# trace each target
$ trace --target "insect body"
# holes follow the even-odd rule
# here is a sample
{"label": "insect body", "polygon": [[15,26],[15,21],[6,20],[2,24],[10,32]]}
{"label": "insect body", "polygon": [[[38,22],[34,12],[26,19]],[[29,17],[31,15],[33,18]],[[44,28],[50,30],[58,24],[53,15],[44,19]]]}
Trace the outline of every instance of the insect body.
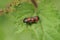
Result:
{"label": "insect body", "polygon": [[26,18],[22,21],[25,23],[30,25],[38,22],[39,18],[40,17],[36,16],[34,17]]}

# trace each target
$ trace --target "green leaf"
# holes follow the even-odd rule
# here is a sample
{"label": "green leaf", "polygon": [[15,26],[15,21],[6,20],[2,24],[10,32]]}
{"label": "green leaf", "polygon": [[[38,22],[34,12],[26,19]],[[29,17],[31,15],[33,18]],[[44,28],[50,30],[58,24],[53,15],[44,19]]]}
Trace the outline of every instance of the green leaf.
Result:
{"label": "green leaf", "polygon": [[17,10],[16,11],[6,14],[5,14],[1,16],[0,17],[0,40],[60,40],[60,4],[59,6],[60,0],[39,0],[38,7],[37,11],[36,9],[37,13],[37,14],[40,18],[40,19],[37,24],[34,24],[30,26],[25,24],[24,22],[23,24],[23,19],[26,17],[31,17],[36,16],[34,10],[35,12],[34,7],[32,4],[26,2],[19,4],[21,5],[15,6],[13,7]]}

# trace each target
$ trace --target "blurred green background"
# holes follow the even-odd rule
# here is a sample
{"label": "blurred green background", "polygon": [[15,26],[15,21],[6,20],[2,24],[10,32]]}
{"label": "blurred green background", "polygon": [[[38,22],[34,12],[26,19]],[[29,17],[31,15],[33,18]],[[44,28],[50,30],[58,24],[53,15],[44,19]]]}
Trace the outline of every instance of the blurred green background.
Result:
{"label": "blurred green background", "polygon": [[[26,17],[28,17],[35,16],[34,11],[34,6],[32,4],[25,2],[24,2],[20,5],[16,7],[15,6],[16,11],[6,14],[5,13],[1,16],[0,17],[0,40],[60,40],[60,0],[39,0],[37,13],[40,18],[41,23],[39,22],[36,24],[34,24],[30,26],[28,25],[27,27],[27,25],[23,23],[23,19]],[[0,0],[0,8],[4,9],[7,3],[8,4],[10,2],[12,2],[12,0]]]}

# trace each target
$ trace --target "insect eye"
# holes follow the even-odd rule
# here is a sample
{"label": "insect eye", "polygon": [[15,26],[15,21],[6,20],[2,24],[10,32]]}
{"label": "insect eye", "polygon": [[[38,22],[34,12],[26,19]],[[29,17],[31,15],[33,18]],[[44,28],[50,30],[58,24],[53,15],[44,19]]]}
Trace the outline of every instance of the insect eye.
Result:
{"label": "insect eye", "polygon": [[29,21],[32,19],[30,18],[26,19]]}

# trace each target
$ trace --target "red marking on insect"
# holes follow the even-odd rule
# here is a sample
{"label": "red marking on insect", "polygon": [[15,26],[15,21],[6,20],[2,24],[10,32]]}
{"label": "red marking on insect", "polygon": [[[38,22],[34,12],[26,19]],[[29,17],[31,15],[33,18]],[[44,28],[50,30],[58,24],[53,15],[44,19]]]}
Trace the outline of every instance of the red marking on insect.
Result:
{"label": "red marking on insect", "polygon": [[39,19],[39,18],[40,17],[36,16],[34,18],[36,23]]}
{"label": "red marking on insect", "polygon": [[29,24],[37,23],[39,19],[39,17],[37,16],[34,17],[26,18],[23,20],[24,23]]}
{"label": "red marking on insect", "polygon": [[31,18],[32,23],[35,22],[34,18]]}

